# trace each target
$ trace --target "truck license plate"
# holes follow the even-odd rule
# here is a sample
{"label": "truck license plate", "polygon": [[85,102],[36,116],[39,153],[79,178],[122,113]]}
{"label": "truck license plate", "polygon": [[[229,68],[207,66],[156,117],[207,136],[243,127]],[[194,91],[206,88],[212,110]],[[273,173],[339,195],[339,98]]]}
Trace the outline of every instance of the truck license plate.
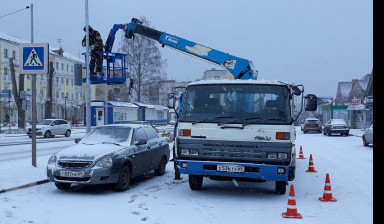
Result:
{"label": "truck license plate", "polygon": [[65,177],[82,177],[84,176],[84,172],[67,171],[66,171],[60,171],[60,176]]}
{"label": "truck license plate", "polygon": [[241,173],[244,173],[244,166],[232,165],[217,165],[217,171],[222,172]]}

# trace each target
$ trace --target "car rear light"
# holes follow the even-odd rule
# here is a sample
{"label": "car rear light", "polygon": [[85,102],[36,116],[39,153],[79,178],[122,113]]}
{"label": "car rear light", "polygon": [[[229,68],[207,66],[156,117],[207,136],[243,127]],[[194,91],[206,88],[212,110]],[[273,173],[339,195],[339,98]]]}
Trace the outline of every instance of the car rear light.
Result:
{"label": "car rear light", "polygon": [[308,126],[306,125],[308,124],[304,124],[304,127]]}
{"label": "car rear light", "polygon": [[189,137],[191,136],[191,129],[180,129],[179,133],[181,137],[182,136]]}
{"label": "car rear light", "polygon": [[276,132],[276,139],[279,140],[289,140],[290,138],[290,133],[288,132]]}
{"label": "car rear light", "polygon": [[335,127],[331,126],[330,125],[330,129],[333,129]]}

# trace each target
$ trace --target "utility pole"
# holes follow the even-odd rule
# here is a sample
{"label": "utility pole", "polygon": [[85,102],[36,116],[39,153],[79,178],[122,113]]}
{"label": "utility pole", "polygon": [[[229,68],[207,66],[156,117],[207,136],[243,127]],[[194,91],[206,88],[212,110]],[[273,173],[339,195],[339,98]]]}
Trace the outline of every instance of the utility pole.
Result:
{"label": "utility pole", "polygon": [[85,59],[86,69],[86,133],[89,133],[91,129],[91,94],[90,83],[89,56],[89,24],[88,5],[88,0],[85,0],[85,15],[86,35],[86,55]]}
{"label": "utility pole", "polygon": [[[37,166],[36,161],[36,127],[37,117],[36,94],[36,74],[32,74],[31,77],[32,75],[32,164],[35,168]],[[30,5],[31,15],[31,43],[34,43],[34,36],[33,17],[33,4]]]}

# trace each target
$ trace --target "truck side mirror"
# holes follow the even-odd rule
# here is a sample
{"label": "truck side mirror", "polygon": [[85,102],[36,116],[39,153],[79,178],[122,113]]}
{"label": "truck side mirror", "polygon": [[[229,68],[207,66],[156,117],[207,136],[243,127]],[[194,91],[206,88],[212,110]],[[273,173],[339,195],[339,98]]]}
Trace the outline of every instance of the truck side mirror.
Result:
{"label": "truck side mirror", "polygon": [[173,93],[169,93],[168,96],[168,108],[172,109],[173,108],[175,107],[175,95]]}
{"label": "truck side mirror", "polygon": [[313,94],[307,94],[305,97],[305,110],[308,111],[316,111],[317,109],[317,96]]}

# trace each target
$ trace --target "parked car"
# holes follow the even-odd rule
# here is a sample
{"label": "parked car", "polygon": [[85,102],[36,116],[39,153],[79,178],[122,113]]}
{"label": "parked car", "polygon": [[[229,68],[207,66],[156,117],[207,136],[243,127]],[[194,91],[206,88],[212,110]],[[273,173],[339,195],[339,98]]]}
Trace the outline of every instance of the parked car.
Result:
{"label": "parked car", "polygon": [[342,119],[331,119],[325,124],[323,130],[323,134],[326,135],[339,134],[343,135],[348,136],[349,134],[350,129],[346,122]]}
{"label": "parked car", "polygon": [[[44,136],[44,138],[50,138],[55,136],[56,135],[63,135],[66,137],[70,137],[71,133],[71,127],[70,123],[65,120],[61,119],[45,119],[36,124],[36,135],[39,136]],[[27,131],[27,135],[31,138],[32,138],[32,129],[30,126]]]}
{"label": "parked car", "polygon": [[322,131],[322,125],[320,120],[316,118],[308,118],[303,122],[303,126],[302,129],[303,133],[306,133],[310,131],[315,131],[321,133]]}
{"label": "parked car", "polygon": [[363,143],[364,146],[368,146],[369,144],[373,144],[373,123],[369,128],[365,129],[364,133],[362,137]]}
{"label": "parked car", "polygon": [[69,188],[73,184],[113,184],[116,191],[124,191],[129,189],[131,178],[141,175],[154,169],[155,175],[163,175],[170,155],[169,145],[166,137],[160,137],[150,125],[132,124],[125,124],[123,125],[112,125],[98,126],[89,133],[82,139],[76,139],[77,145],[65,149],[54,154],[49,158],[47,168],[47,175],[49,180],[55,183],[56,187],[64,190]]}

